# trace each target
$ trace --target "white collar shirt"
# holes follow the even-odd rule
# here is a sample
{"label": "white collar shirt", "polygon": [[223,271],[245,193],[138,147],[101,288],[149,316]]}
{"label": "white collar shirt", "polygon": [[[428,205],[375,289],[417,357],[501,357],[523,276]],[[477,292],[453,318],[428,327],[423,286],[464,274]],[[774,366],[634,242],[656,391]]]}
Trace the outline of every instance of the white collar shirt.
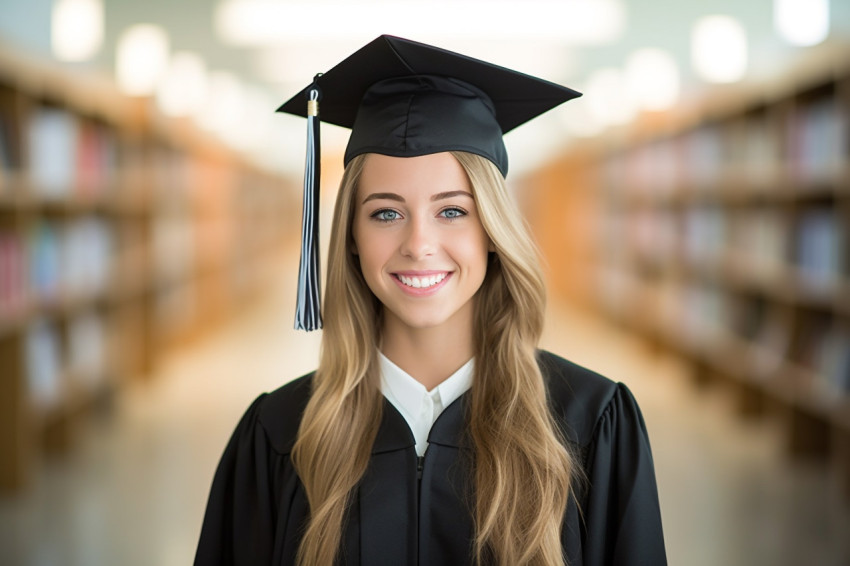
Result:
{"label": "white collar shirt", "polygon": [[383,394],[404,418],[413,434],[416,444],[417,456],[423,456],[428,445],[427,439],[432,426],[444,409],[457,399],[472,386],[474,359],[470,360],[444,381],[429,391],[419,382],[379,352],[381,375],[381,389]]}

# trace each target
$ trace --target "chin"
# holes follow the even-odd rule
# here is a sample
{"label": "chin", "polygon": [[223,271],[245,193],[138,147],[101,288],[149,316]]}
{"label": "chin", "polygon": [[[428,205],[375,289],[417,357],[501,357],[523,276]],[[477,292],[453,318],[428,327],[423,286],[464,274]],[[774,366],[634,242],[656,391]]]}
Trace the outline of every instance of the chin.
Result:
{"label": "chin", "polygon": [[421,315],[413,315],[401,316],[395,315],[395,318],[403,325],[413,329],[421,330],[438,327],[446,323],[447,321],[447,317],[436,316],[431,313]]}
{"label": "chin", "polygon": [[464,320],[471,312],[467,304],[458,308],[428,308],[423,305],[419,308],[392,309],[385,306],[386,312],[395,319],[396,324],[414,330],[424,330],[438,328],[444,328],[446,332],[457,332],[458,325],[465,326]]}

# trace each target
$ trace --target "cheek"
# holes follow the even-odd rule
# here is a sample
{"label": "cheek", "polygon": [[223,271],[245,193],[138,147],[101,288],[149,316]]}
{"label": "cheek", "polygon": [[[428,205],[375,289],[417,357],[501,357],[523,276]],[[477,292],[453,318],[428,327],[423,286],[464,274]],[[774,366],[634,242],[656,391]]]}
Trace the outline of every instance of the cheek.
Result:
{"label": "cheek", "polygon": [[468,243],[464,248],[464,255],[471,261],[482,264],[486,266],[489,251],[491,251],[492,244],[486,234],[483,230],[473,235],[475,236],[468,239]]}
{"label": "cheek", "polygon": [[387,242],[379,238],[363,238],[361,234],[361,238],[354,238],[354,246],[356,246],[357,254],[362,272],[368,281],[374,279],[384,266],[389,258],[389,254]]}

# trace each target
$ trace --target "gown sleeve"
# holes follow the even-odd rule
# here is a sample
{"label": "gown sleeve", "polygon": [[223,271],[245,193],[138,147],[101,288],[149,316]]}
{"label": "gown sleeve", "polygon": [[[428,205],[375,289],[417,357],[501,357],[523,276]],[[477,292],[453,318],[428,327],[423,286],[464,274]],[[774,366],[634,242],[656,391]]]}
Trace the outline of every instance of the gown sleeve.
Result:
{"label": "gown sleeve", "polygon": [[288,460],[272,448],[259,416],[265,394],[253,402],[237,426],[222,456],[213,480],[194,562],[195,566],[258,566],[272,563],[277,525],[275,502],[279,496],[275,478],[285,473]]}
{"label": "gown sleeve", "polygon": [[588,566],[662,566],[667,564],[652,454],[644,421],[637,403],[625,385],[618,383],[616,391],[597,422],[587,455],[586,468],[588,491],[583,512],[586,530],[583,563]]}

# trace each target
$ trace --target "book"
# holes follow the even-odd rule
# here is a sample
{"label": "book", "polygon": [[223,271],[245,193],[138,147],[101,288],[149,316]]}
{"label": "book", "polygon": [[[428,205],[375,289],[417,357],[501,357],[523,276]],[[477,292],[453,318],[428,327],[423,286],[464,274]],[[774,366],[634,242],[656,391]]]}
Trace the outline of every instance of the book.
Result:
{"label": "book", "polygon": [[68,196],[75,181],[76,143],[77,137],[77,121],[74,115],[64,109],[45,106],[34,110],[29,117],[28,131],[29,167],[30,180],[36,193],[44,197],[52,199],[64,198]]}
{"label": "book", "polygon": [[839,107],[836,96],[831,95],[818,98],[810,102],[801,102],[794,117],[789,122],[789,130],[788,134],[791,162],[795,177],[802,182],[804,187],[833,180],[841,171],[847,158],[850,145],[847,114]]}
{"label": "book", "polygon": [[62,228],[60,242],[61,265],[60,284],[64,295],[74,297],[90,297],[104,292],[110,280],[114,261],[114,235],[107,220],[99,216],[89,215],[69,221]]}
{"label": "book", "polygon": [[627,159],[625,176],[631,191],[656,198],[669,196],[677,186],[679,173],[678,166],[680,162],[676,153],[678,148],[676,141],[672,139],[655,139],[630,149],[625,155]]}
{"label": "book", "polygon": [[44,303],[51,303],[60,299],[61,275],[60,242],[55,223],[42,220],[33,226],[27,234],[28,285],[30,292],[34,299]]}
{"label": "book", "polygon": [[831,291],[841,275],[844,250],[842,228],[835,210],[827,207],[818,207],[805,210],[801,213],[796,226],[795,243],[795,263],[800,273],[800,282],[806,292],[822,293]]}
{"label": "book", "polygon": [[20,314],[26,306],[26,267],[23,241],[17,232],[3,229],[0,233],[0,322],[11,319]]}
{"label": "book", "polygon": [[756,189],[768,189],[776,177],[776,171],[781,159],[780,134],[777,127],[777,121],[766,112],[759,112],[747,118],[743,134],[744,139],[742,145],[743,155],[742,160],[745,177],[747,182]]}
{"label": "book", "polygon": [[40,318],[32,320],[26,331],[25,347],[26,379],[30,401],[37,407],[41,409],[48,409],[54,407],[60,402],[62,395],[61,362],[61,348],[58,329],[54,322]]}
{"label": "book", "polygon": [[709,190],[715,188],[715,184],[724,165],[723,144],[720,127],[714,124],[708,123],[700,126],[687,135],[686,148],[686,163],[685,170],[688,175],[686,181],[694,188],[698,190]]}
{"label": "book", "polygon": [[715,205],[699,205],[688,209],[685,213],[683,221],[684,239],[684,253],[685,257],[691,265],[700,265],[715,262],[723,255],[726,239],[727,221],[726,216],[721,208]]}
{"label": "book", "polygon": [[788,264],[787,241],[787,234],[790,230],[790,223],[785,213],[775,206],[760,206],[735,209],[729,213],[729,253],[736,258],[735,267],[744,270],[743,275],[757,281],[765,281],[781,275]]}
{"label": "book", "polygon": [[678,237],[676,214],[668,208],[658,207],[642,208],[631,215],[631,235],[630,239],[639,255],[647,261],[656,265],[661,265],[669,261],[675,256]]}
{"label": "book", "polygon": [[77,191],[77,196],[85,198],[93,198],[103,195],[115,178],[117,166],[117,150],[114,137],[110,131],[105,125],[86,120],[80,122],[76,142],[76,156],[74,185]]}

